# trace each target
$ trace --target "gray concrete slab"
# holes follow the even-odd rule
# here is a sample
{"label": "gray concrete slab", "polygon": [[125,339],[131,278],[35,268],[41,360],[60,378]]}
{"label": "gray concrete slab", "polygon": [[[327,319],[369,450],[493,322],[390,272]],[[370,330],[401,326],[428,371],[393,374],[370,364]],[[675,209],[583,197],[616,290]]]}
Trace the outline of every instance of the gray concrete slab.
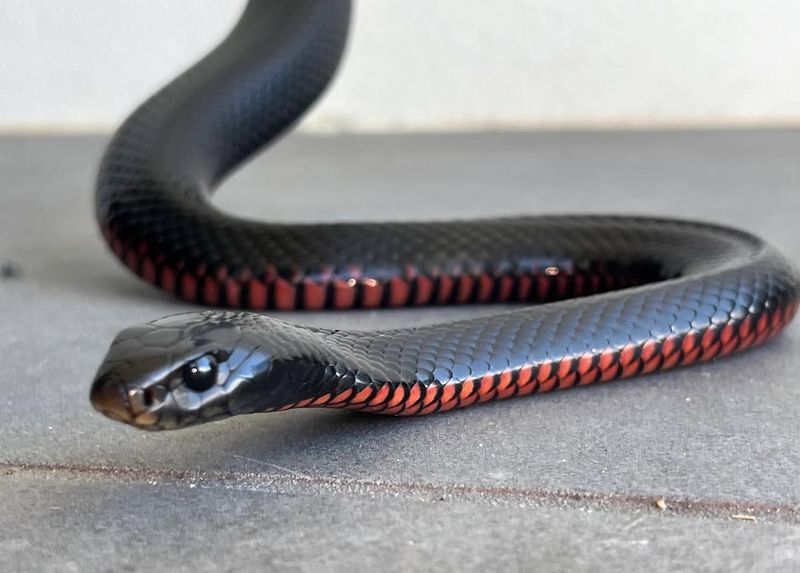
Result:
{"label": "gray concrete slab", "polygon": [[800,524],[759,523],[603,509],[577,504],[551,505],[444,496],[436,492],[394,494],[294,483],[232,484],[107,480],[54,477],[45,473],[0,480],[0,493],[6,501],[0,516],[0,566],[4,571],[40,569],[54,571],[267,571],[411,571],[415,570],[486,571],[676,571],[789,570],[796,566],[796,549],[800,541]]}
{"label": "gray concrete slab", "polygon": [[[796,324],[767,347],[711,364],[617,384],[503,402],[411,421],[323,411],[300,411],[246,417],[181,432],[153,435],[112,423],[93,412],[88,403],[88,384],[113,335],[126,325],[191,308],[140,282],[119,266],[103,246],[92,219],[91,186],[104,139],[89,137],[0,137],[0,260],[11,259],[22,269],[19,277],[0,279],[0,349],[7,360],[0,374],[0,463],[6,471],[0,490],[11,505],[0,507],[0,550],[27,567],[56,568],[61,555],[72,555],[95,568],[142,564],[160,554],[169,564],[251,566],[262,563],[303,568],[373,563],[395,547],[399,531],[432,531],[437,543],[404,550],[396,568],[423,564],[476,568],[537,564],[611,570],[634,554],[685,569],[723,569],[800,564],[795,521],[800,505],[800,383],[800,327]],[[793,218],[800,209],[799,131],[732,131],[718,132],[290,137],[236,175],[220,192],[218,203],[234,212],[282,220],[440,218],[543,212],[626,212],[702,218],[746,228],[772,241],[800,262],[800,234]],[[345,328],[398,326],[491,312],[493,307],[409,311],[282,314],[291,320]],[[259,487],[235,495],[213,479],[199,489],[179,484],[147,487],[150,477],[182,470],[234,475],[237,484],[256,471]],[[644,514],[644,528],[663,546],[591,542],[629,526],[659,496],[671,502],[664,515]],[[428,485],[479,488],[481,500],[464,499],[445,510],[415,497]],[[289,478],[371,484],[375,491],[329,493],[284,481]],[[139,481],[124,481],[113,471],[96,476],[99,467],[145,472]],[[55,539],[66,527],[80,531],[81,541],[73,546]],[[589,512],[580,502],[558,505],[576,492],[579,500],[609,499]],[[759,523],[725,521],[737,511],[759,515]],[[93,531],[93,519],[114,522],[113,534]],[[511,531],[523,532],[532,552],[520,550]],[[64,511],[57,518],[44,510],[56,497]],[[226,543],[245,538],[248,551],[232,551]],[[42,481],[48,467],[57,473],[56,481]],[[152,536],[141,531],[158,514]],[[284,494],[268,490],[277,482],[286,483]],[[172,538],[167,534],[175,522],[184,522]]]}

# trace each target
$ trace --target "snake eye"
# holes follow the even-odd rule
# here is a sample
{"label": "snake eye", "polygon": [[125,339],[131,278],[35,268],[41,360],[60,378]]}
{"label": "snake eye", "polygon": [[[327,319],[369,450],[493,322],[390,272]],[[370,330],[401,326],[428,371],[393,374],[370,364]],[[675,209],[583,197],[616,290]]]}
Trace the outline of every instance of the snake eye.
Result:
{"label": "snake eye", "polygon": [[182,371],[182,377],[187,387],[191,390],[198,392],[202,392],[209,389],[216,383],[217,375],[217,360],[212,354],[206,354],[184,365]]}

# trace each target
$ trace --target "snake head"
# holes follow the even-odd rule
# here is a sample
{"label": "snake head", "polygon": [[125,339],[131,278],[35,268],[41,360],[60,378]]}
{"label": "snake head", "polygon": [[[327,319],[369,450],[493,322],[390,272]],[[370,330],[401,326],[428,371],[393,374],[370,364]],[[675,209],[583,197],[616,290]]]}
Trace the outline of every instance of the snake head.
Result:
{"label": "snake head", "polygon": [[123,330],[113,342],[93,382],[90,399],[94,407],[108,417],[142,429],[155,430],[180,428],[221,418],[242,412],[234,397],[247,391],[247,387],[263,383],[272,368],[272,356],[260,348],[255,337],[248,333],[246,321],[236,320],[236,313],[207,312],[176,315]]}

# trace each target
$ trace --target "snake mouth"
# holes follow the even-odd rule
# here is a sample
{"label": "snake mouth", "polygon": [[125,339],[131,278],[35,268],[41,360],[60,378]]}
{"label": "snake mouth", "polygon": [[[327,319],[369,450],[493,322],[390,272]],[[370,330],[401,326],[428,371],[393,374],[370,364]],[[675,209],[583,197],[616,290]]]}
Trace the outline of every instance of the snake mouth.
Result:
{"label": "snake mouth", "polygon": [[90,393],[90,401],[95,409],[111,419],[144,429],[155,426],[159,422],[158,407],[163,401],[165,392],[160,387],[144,390],[140,388],[128,388],[125,383],[114,375],[105,375],[96,379]]}

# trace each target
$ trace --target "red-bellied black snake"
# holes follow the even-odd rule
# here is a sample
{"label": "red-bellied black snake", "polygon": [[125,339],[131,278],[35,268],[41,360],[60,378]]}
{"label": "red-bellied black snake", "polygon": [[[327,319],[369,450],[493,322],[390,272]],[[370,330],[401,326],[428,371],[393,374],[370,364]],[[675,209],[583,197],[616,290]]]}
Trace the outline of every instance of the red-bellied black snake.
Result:
{"label": "red-bellied black snake", "polygon": [[210,54],[139,107],[120,128],[107,149],[97,181],[97,217],[113,252],[138,276],[183,299],[223,308],[260,310],[373,308],[487,302],[543,303],[485,317],[412,328],[359,333],[307,327],[241,310],[216,310],[178,315],[124,330],[114,341],[92,387],[91,398],[95,407],[111,417],[145,429],[177,428],[243,413],[324,406],[395,415],[429,414],[491,400],[611,380],[716,358],[761,343],[781,330],[796,314],[799,275],[776,250],[748,233],[712,224],[642,217],[542,216],[467,221],[328,224],[274,224],[237,217],[216,210],[208,199],[219,182],[234,168],[293,124],[321,93],[334,73],[345,42],[350,9],[348,0],[252,1],[228,38]]}

